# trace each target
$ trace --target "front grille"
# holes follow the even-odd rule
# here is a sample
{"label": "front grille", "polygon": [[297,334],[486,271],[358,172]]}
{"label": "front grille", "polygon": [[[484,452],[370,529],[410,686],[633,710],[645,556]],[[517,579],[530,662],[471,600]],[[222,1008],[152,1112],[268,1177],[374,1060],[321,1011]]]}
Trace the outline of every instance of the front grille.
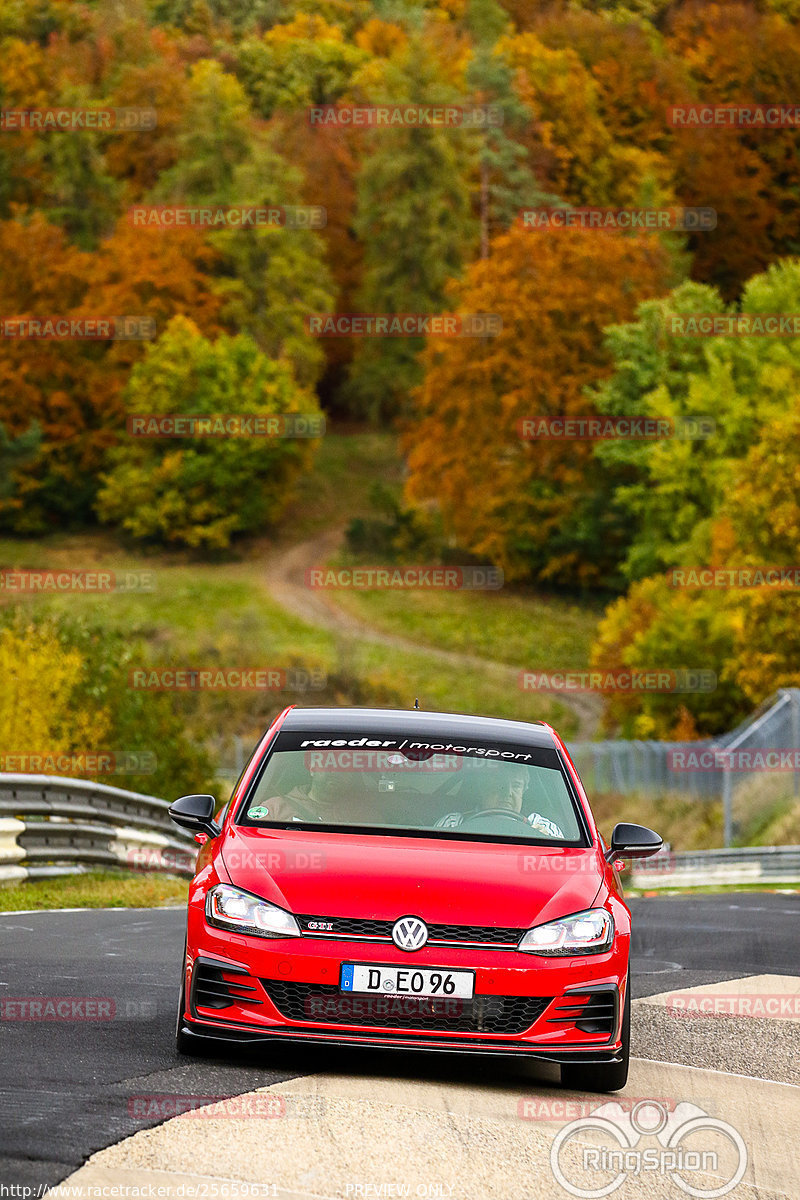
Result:
{"label": "front grille", "polygon": [[[333,938],[340,937],[356,940],[385,941],[391,943],[391,932],[394,924],[393,920],[375,920],[341,917],[321,917],[310,915],[302,915],[297,917],[305,936]],[[498,928],[478,926],[446,924],[428,924],[428,943],[455,945],[476,944],[491,944],[514,950],[527,929],[524,928]],[[325,925],[324,929],[309,929],[311,923]]]}
{"label": "front grille", "polygon": [[580,1031],[592,1034],[604,1034],[611,1038],[615,1030],[617,1010],[617,993],[615,988],[607,988],[596,992],[576,993],[564,996],[554,1008],[554,1012],[559,1015],[549,1018],[548,1023],[561,1024],[572,1024]]}
{"label": "front grille", "polygon": [[440,998],[430,999],[400,996],[360,996],[341,993],[337,986],[290,982],[283,980],[263,979],[262,983],[271,1001],[283,1016],[294,1021],[419,1031],[432,1030],[451,1033],[461,1032],[518,1035],[528,1031],[552,1001],[546,997],[495,996],[481,995],[469,1000]]}
{"label": "front grille", "polygon": [[218,965],[203,959],[198,959],[194,968],[192,984],[192,993],[195,1006],[214,1009],[221,1009],[229,1007],[235,1003],[242,1004],[263,1004],[262,1000],[258,998],[256,982],[244,969]]}

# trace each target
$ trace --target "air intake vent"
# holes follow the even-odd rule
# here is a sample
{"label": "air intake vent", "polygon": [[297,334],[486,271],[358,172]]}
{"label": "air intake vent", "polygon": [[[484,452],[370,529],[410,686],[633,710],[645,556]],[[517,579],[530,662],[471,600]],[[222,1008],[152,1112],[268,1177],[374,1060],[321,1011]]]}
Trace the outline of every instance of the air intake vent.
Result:
{"label": "air intake vent", "polygon": [[258,989],[255,980],[250,977],[244,969],[222,965],[206,959],[198,959],[194,967],[192,989],[194,1007],[221,1009],[229,1007],[235,1003],[260,1005],[263,1001],[258,998]]}
{"label": "air intake vent", "polygon": [[591,1034],[602,1034],[612,1037],[616,1024],[618,996],[616,987],[610,987],[602,990],[565,995],[553,1011],[559,1015],[548,1019],[548,1023],[573,1025],[580,1031]]}
{"label": "air intake vent", "polygon": [[341,993],[335,985],[306,984],[265,978],[262,982],[271,1001],[284,1016],[293,1021],[415,1031],[434,1030],[450,1033],[464,1032],[520,1035],[532,1026],[550,1003],[549,998],[538,997],[476,996],[470,1001],[444,998],[426,999],[402,996],[361,996]]}

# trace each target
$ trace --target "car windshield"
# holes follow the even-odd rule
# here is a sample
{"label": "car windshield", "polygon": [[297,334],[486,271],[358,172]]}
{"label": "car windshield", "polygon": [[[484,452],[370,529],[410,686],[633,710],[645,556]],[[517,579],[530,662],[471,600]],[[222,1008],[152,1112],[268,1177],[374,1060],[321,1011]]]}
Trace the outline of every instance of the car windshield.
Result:
{"label": "car windshield", "polygon": [[406,741],[401,749],[389,738],[315,738],[298,747],[296,734],[286,750],[279,739],[257,782],[248,795],[239,814],[240,823],[259,826],[311,825],[379,832],[425,831],[433,836],[492,838],[582,844],[582,830],[575,804],[555,749],[530,747],[469,747],[473,755],[432,749],[428,742]]}

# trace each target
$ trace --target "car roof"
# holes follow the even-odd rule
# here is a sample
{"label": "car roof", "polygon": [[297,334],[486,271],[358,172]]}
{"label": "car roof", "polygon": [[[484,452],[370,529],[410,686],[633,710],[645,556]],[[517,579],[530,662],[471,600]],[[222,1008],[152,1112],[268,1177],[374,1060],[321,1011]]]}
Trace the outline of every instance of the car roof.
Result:
{"label": "car roof", "polygon": [[360,734],[379,733],[426,736],[440,741],[444,739],[482,739],[553,748],[556,744],[550,727],[541,722],[533,723],[490,717],[427,711],[426,710],[341,707],[291,707],[281,725],[281,731],[356,733]]}

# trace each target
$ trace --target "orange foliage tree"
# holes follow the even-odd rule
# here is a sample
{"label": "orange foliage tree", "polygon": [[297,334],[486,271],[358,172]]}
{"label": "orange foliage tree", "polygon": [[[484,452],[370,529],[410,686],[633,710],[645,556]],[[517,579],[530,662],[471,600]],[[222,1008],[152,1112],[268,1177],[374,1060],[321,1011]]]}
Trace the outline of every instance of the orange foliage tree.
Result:
{"label": "orange foliage tree", "polygon": [[[17,532],[39,533],[55,524],[71,524],[89,519],[103,457],[125,424],[121,392],[132,364],[142,356],[144,341],[64,340],[5,340],[0,355],[0,422],[12,437],[38,424],[42,436],[38,455],[14,468],[14,491],[0,501],[0,524]],[[0,222],[0,312],[5,317],[55,317],[78,318],[135,316],[153,319],[156,335],[175,314],[191,314],[204,334],[216,332],[218,304],[206,273],[214,254],[193,230],[163,232],[132,228],[125,219],[94,255],[69,246],[65,233],[36,214],[29,218],[18,212],[15,219]]]}
{"label": "orange foliage tree", "polygon": [[423,355],[425,379],[417,395],[417,414],[404,433],[409,457],[408,498],[439,503],[447,529],[465,548],[502,566],[512,576],[587,585],[604,583],[618,547],[610,546],[605,523],[608,489],[588,442],[524,441],[518,435],[517,422],[536,415],[581,415],[591,411],[582,390],[607,370],[602,340],[603,327],[630,317],[638,301],[667,287],[668,255],[654,236],[630,237],[571,229],[549,234],[515,228],[493,241],[490,259],[472,265],[463,284],[451,289],[459,311],[498,314],[503,330],[493,338],[431,338]]}

